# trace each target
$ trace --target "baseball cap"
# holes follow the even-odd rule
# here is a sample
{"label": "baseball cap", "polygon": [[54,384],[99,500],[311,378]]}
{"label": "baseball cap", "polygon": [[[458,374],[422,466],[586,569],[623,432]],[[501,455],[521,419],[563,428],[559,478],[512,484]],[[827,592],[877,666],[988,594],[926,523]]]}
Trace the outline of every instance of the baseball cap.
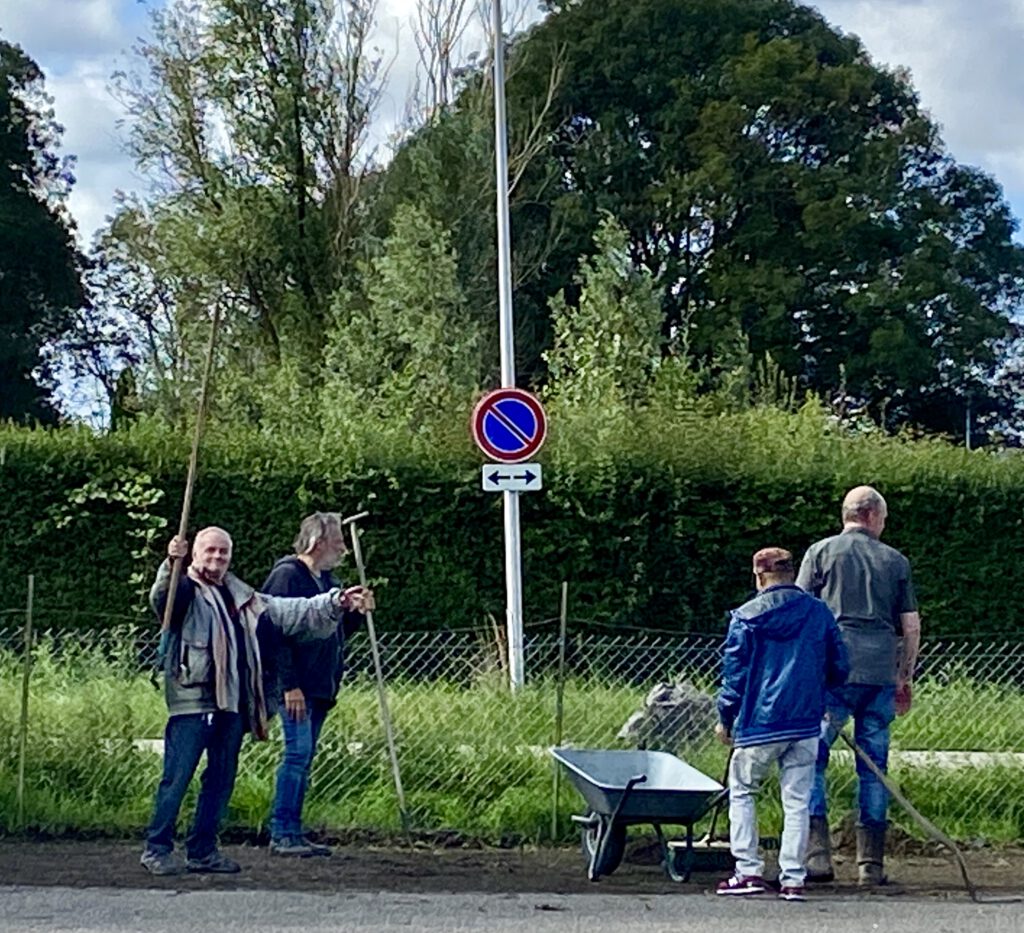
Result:
{"label": "baseball cap", "polygon": [[792,573],[794,569],[792,553],[782,548],[776,547],[767,547],[756,552],[753,556],[753,573]]}

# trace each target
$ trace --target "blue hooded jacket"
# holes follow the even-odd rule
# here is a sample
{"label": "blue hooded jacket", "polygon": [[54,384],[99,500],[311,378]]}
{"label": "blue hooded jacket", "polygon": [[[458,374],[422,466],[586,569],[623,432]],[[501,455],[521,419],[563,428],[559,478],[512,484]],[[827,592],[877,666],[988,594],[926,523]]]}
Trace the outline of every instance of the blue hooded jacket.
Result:
{"label": "blue hooded jacket", "polygon": [[793,585],[780,585],[767,588],[732,613],[724,651],[722,685],[718,700],[719,718],[732,735],[735,746],[748,746],[817,737],[825,708],[826,691],[844,685],[850,669],[846,652],[835,618],[825,603]]}

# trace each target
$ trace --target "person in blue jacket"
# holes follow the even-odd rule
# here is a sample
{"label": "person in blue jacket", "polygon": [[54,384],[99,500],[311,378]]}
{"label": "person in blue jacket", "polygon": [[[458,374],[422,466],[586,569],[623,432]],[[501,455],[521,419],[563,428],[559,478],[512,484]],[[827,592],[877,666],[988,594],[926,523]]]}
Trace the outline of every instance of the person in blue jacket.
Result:
{"label": "person in blue jacket", "polygon": [[715,731],[721,741],[733,747],[729,769],[730,848],[737,862],[734,875],[717,886],[718,895],[750,895],[764,893],[768,888],[763,878],[764,862],[760,856],[755,797],[774,762],[778,762],[784,823],[779,854],[779,897],[788,900],[804,900],[810,801],[827,690],[842,686],[849,673],[847,654],[835,618],[825,603],[796,587],[792,553],[775,547],[759,550],[752,559],[758,594],[732,613],[724,651],[722,684],[718,699],[719,722]]}

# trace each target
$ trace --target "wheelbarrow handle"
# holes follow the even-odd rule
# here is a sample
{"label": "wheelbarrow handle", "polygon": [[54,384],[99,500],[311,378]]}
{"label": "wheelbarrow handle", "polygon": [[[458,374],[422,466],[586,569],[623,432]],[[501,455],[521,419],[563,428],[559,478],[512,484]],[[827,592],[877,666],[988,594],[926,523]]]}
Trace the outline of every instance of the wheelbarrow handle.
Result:
{"label": "wheelbarrow handle", "polygon": [[627,782],[610,818],[611,822],[614,823],[623,808],[626,801],[636,786],[647,782],[647,775],[641,773],[630,778]]}
{"label": "wheelbarrow handle", "polygon": [[647,781],[647,774],[638,774],[630,778],[626,783],[613,811],[609,817],[607,823],[598,827],[598,843],[593,855],[588,872],[591,881],[597,880],[594,870],[595,866],[603,864],[603,856],[614,826],[627,800],[635,787]]}

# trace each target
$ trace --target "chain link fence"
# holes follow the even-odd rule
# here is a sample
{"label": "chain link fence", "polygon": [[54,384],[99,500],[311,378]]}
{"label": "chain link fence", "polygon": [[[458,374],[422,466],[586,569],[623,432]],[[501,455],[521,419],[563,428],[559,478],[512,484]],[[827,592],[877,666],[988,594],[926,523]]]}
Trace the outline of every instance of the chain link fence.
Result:
{"label": "chain link fence", "polygon": [[[582,799],[556,775],[547,751],[554,743],[599,748],[649,747],[670,750],[718,780],[723,776],[727,751],[712,738],[722,635],[676,635],[660,632],[596,633],[592,624],[572,619],[564,644],[551,624],[528,627],[525,642],[526,687],[509,695],[501,631],[380,632],[378,638],[409,816],[414,831],[501,840],[563,841],[574,832],[569,814],[582,811]],[[0,823],[16,827],[19,764],[24,755],[22,800],[24,825],[55,830],[136,830],[146,824],[160,769],[165,709],[153,672],[158,634],[154,624],[117,624],[100,629],[72,629],[58,624],[64,611],[41,609],[34,614],[40,628],[31,651],[27,724],[22,752],[20,714],[25,652],[21,610],[0,613]],[[1024,642],[987,640],[924,640],[912,712],[894,725],[890,771],[918,807],[956,838],[1004,843],[1024,840]],[[401,827],[367,637],[360,631],[347,646],[348,669],[337,706],[325,723],[307,800],[306,822],[321,830],[397,832]],[[250,829],[264,829],[283,741],[276,720],[268,743],[246,742],[228,823]],[[837,748],[829,772],[833,823],[854,806],[856,787],[852,755]],[[764,831],[777,832],[782,819],[773,788],[766,788],[760,809]],[[894,807],[891,817],[911,835],[917,831]]]}

